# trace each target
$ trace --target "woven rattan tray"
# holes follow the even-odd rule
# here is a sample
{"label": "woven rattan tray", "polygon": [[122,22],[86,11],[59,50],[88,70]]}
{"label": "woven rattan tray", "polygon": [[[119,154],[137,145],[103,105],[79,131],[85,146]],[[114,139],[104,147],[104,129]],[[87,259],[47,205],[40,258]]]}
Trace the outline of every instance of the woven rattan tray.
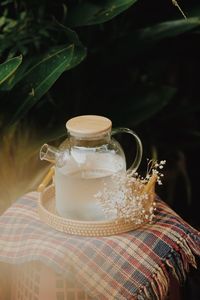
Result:
{"label": "woven rattan tray", "polygon": [[[140,224],[136,224],[136,222],[132,221],[126,221],[122,219],[117,219],[102,221],[86,221],[76,220],[64,218],[58,215],[55,209],[55,190],[53,184],[43,190],[40,194],[39,201],[38,209],[41,220],[53,228],[59,231],[69,234],[94,237],[115,235],[133,230],[149,222],[149,219],[144,218]],[[154,195],[151,195],[151,199],[149,200],[147,205],[143,208],[149,213],[149,210],[152,205],[154,199]]]}

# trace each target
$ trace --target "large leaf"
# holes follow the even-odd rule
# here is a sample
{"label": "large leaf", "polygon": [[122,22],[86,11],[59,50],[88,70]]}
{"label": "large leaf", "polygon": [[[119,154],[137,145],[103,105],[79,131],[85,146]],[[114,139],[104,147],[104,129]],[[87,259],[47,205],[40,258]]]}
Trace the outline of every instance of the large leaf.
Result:
{"label": "large leaf", "polygon": [[23,59],[23,62],[13,74],[4,82],[3,83],[0,87],[0,91],[11,91],[16,84],[22,79],[24,75],[30,67],[32,64],[33,66],[33,61],[35,61],[35,60],[34,56],[33,58]]}
{"label": "large leaf", "polygon": [[127,124],[137,125],[142,122],[150,118],[164,108],[172,99],[175,94],[176,89],[168,86],[152,87],[142,85],[134,90],[132,93],[132,97],[127,96],[127,100],[124,100],[123,106],[121,102],[119,107],[115,106],[115,107],[112,113],[114,113],[113,118],[115,123],[119,125],[122,121],[126,120]]}
{"label": "large leaf", "polygon": [[85,48],[78,46],[74,48],[74,51],[70,65],[71,66],[67,66],[66,70],[67,70],[71,69],[75,67],[79,64],[85,59],[86,55],[86,48]]}
{"label": "large leaf", "polygon": [[[60,30],[62,29],[65,33],[70,43],[74,44],[75,46],[73,56],[70,65],[70,69],[75,67],[76,66],[84,60],[86,56],[86,49],[83,45],[78,36],[76,32],[71,29],[64,26],[64,25],[57,22],[58,29]],[[68,69],[67,67],[66,71]]]}
{"label": "large leaf", "polygon": [[82,26],[103,23],[110,20],[119,14],[127,9],[137,1],[138,0],[112,0],[96,1],[92,1],[94,2],[87,0],[89,1],[83,1],[74,6],[69,9],[67,17],[67,22],[69,26]]}
{"label": "large leaf", "polygon": [[157,24],[151,27],[149,27],[142,29],[137,32],[137,34],[140,40],[144,40],[146,41],[153,42],[170,37],[174,37],[181,34],[191,30],[199,26],[200,26],[200,18],[198,17],[194,17],[186,20],[184,19],[169,21]]}
{"label": "large leaf", "polygon": [[143,96],[141,93],[141,98],[142,100],[140,105],[134,107],[133,111],[135,115],[134,118],[133,122],[134,124],[138,124],[150,118],[156,114],[164,108],[172,99],[176,92],[176,89],[172,87],[166,86],[162,86],[152,90],[148,89],[143,91]]}
{"label": "large leaf", "polygon": [[[67,37],[69,44],[74,44],[74,50],[71,62],[69,67],[67,66],[66,70],[70,68],[70,69],[74,67],[80,63],[85,58],[86,54],[86,49],[81,42],[76,32],[64,26],[58,22],[56,21],[54,24],[54,30],[56,30],[58,34],[59,33],[64,32],[64,36],[65,40]],[[30,57],[26,57],[21,65],[15,73],[10,77],[8,81],[4,82],[5,83],[0,86],[0,90],[5,91],[10,91],[18,82],[22,80],[26,73],[28,69],[29,69],[38,61],[42,59],[41,56],[33,56],[33,55]],[[60,47],[56,46],[58,47],[52,48],[52,53],[58,50],[60,50]]]}
{"label": "large leaf", "polygon": [[70,69],[73,56],[74,52],[74,45],[72,44],[67,47],[63,48],[45,56],[46,57],[42,60],[29,71],[24,78],[16,87],[16,91],[14,90],[15,96],[16,94],[16,99],[22,99],[16,111],[11,119],[11,124],[22,118],[37,102],[50,88],[65,70]]}
{"label": "large leaf", "polygon": [[0,85],[8,79],[17,69],[20,65],[22,61],[22,56],[18,56],[18,57],[13,58],[7,61],[0,65]]}
{"label": "large leaf", "polygon": [[200,17],[194,17],[186,20],[183,19],[164,22],[156,24],[152,26],[137,30],[118,40],[116,45],[112,45],[115,50],[116,54],[125,51],[128,58],[129,57],[135,55],[139,53],[148,51],[150,47],[155,45],[159,41],[169,38],[175,37],[191,30],[200,26]]}

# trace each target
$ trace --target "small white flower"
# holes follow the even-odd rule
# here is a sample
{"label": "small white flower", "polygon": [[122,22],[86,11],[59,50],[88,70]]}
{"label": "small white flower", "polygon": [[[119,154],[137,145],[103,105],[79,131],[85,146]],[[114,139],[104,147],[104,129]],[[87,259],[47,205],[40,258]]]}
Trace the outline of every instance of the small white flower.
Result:
{"label": "small white flower", "polygon": [[131,174],[124,174],[123,176],[119,173],[113,175],[111,179],[113,182],[114,189],[110,189],[110,184],[104,184],[103,190],[98,192],[95,197],[99,202],[104,212],[108,217],[114,213],[115,213],[117,219],[120,220],[122,219],[127,222],[133,221],[136,224],[141,224],[145,219],[150,221],[153,217],[153,213],[155,209],[155,203],[146,211],[145,206],[148,201],[149,196],[147,193],[143,193],[143,189],[146,184],[151,180],[152,175],[156,173],[157,179],[157,183],[162,186],[161,178],[164,175],[157,170],[163,169],[163,165],[167,162],[163,160],[159,162],[154,160],[148,160],[147,174],[146,174],[145,178],[141,176],[137,173]]}
{"label": "small white flower", "polygon": [[166,164],[166,160],[161,160],[160,163],[161,164],[163,165]]}

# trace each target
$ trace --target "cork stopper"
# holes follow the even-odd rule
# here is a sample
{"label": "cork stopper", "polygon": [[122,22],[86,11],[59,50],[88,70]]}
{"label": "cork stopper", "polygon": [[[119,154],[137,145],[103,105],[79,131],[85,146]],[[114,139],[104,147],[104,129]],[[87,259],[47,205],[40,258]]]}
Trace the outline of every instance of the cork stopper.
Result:
{"label": "cork stopper", "polygon": [[85,115],[81,116],[75,117],[71,119],[66,123],[66,127],[70,134],[74,136],[81,137],[95,137],[104,134],[108,133],[111,129],[112,123],[108,118],[100,116],[94,115]]}

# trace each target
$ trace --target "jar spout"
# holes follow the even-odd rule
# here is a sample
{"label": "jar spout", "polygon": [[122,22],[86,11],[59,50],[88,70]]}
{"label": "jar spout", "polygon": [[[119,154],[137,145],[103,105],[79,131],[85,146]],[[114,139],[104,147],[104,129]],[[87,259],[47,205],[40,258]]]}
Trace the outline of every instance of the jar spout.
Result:
{"label": "jar spout", "polygon": [[51,163],[54,163],[55,164],[60,154],[60,151],[56,148],[52,146],[47,145],[49,144],[45,144],[41,147],[40,152],[40,158],[41,160],[45,160]]}

